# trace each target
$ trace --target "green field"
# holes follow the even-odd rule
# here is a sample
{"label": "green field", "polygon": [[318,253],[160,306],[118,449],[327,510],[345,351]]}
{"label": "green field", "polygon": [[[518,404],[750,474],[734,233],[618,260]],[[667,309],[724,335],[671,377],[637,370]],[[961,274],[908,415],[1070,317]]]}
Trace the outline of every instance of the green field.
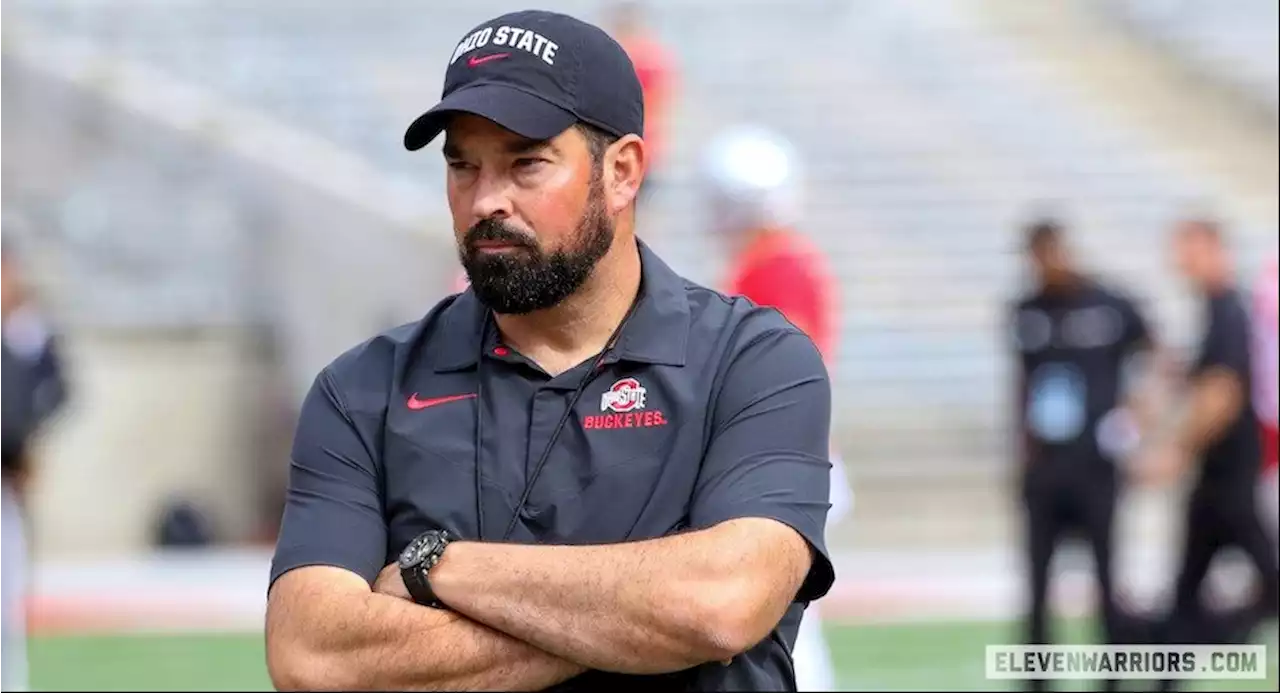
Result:
{"label": "green field", "polygon": [[[264,667],[261,635],[139,635],[38,637],[30,645],[33,689],[38,690],[260,690],[271,688]],[[1010,624],[983,622],[959,622],[878,626],[834,626],[829,631],[842,686],[850,690],[989,690],[983,676],[984,644],[1013,642],[1016,631]],[[1246,690],[1250,691],[1277,690],[1276,646],[1273,627],[1268,636],[1269,679],[1265,680],[1224,682],[1189,682],[1185,690]],[[1065,642],[1088,643],[1085,624],[1070,622],[1057,630]],[[1087,690],[1087,682],[1058,682],[1058,690]],[[994,681],[996,690],[1014,690],[1009,682]]]}

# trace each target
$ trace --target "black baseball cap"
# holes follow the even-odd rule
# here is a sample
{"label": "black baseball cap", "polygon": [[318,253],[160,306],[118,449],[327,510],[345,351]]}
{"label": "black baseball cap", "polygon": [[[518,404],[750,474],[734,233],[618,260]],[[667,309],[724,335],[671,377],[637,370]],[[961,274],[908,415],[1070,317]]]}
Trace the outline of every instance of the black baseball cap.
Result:
{"label": "black baseball cap", "polygon": [[644,113],[642,90],[632,62],[622,47],[602,29],[567,15],[545,11],[529,10],[506,14],[486,22],[469,31],[453,49],[440,102],[409,125],[403,140],[407,150],[421,149],[443,131],[453,113],[469,113],[484,117],[519,135],[536,140],[550,139],[581,120],[616,136],[643,133]]}

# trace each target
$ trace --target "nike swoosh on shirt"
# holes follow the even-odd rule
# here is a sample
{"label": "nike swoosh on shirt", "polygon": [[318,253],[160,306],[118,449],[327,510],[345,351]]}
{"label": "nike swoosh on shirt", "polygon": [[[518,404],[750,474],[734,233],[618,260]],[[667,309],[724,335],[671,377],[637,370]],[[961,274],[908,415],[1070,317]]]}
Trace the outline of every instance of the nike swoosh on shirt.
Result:
{"label": "nike swoosh on shirt", "polygon": [[448,396],[426,399],[419,399],[417,393],[413,393],[407,401],[408,408],[412,410],[420,410],[447,403],[475,398],[477,394],[473,393]]}

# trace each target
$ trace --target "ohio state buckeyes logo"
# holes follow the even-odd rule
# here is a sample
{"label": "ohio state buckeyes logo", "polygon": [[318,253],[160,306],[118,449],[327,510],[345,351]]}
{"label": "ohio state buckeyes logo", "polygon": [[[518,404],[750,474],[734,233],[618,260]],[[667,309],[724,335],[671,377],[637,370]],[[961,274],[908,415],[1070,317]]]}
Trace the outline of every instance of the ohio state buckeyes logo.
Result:
{"label": "ohio state buckeyes logo", "polygon": [[646,409],[647,391],[636,378],[624,378],[613,384],[601,397],[601,411],[614,413],[583,416],[583,425],[584,429],[612,429],[661,426],[667,423],[663,412],[656,410],[641,411]]}
{"label": "ohio state buckeyes logo", "polygon": [[602,396],[601,411],[612,411],[623,413],[645,408],[646,389],[634,378],[625,378],[618,381],[607,391]]}

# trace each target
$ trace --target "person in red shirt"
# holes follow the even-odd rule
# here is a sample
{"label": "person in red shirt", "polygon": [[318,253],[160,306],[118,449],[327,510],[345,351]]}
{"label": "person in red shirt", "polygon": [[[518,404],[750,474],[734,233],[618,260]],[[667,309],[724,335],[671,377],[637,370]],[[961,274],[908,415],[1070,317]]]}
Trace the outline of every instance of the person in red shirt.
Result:
{"label": "person in red shirt", "polygon": [[[778,309],[788,320],[812,339],[830,368],[835,356],[838,315],[835,280],[823,253],[798,230],[801,188],[797,155],[787,142],[770,131],[752,127],[735,127],[715,137],[704,154],[700,174],[702,191],[717,242],[728,248],[734,257],[723,289],[727,294],[744,296],[757,304]],[[837,690],[829,649],[825,641],[816,604],[811,604],[802,623],[793,652],[797,690],[822,691]],[[833,448],[829,524],[835,524],[852,509],[853,500],[843,462]]]}
{"label": "person in red shirt", "polygon": [[830,365],[834,353],[837,316],[836,283],[823,254],[798,228],[801,202],[796,157],[788,143],[766,130],[741,126],[725,133],[711,144],[704,166],[710,209],[720,242],[727,246],[735,257],[724,289],[729,293],[746,296],[756,303],[776,308],[814,341]]}
{"label": "person in red shirt", "polygon": [[746,296],[758,304],[777,308],[796,326],[810,336],[829,364],[834,353],[836,322],[834,280],[820,251],[805,237],[786,227],[761,227],[744,234],[745,246],[737,255],[726,289],[728,293]]}
{"label": "person in red shirt", "polygon": [[628,55],[632,62],[641,85],[645,109],[644,138],[650,171],[659,171],[657,177],[652,173],[646,176],[641,193],[647,197],[652,191],[654,178],[660,178],[660,168],[664,164],[668,125],[668,118],[675,91],[676,73],[671,53],[646,24],[642,4],[633,0],[617,3],[611,7],[609,22],[610,33]]}

